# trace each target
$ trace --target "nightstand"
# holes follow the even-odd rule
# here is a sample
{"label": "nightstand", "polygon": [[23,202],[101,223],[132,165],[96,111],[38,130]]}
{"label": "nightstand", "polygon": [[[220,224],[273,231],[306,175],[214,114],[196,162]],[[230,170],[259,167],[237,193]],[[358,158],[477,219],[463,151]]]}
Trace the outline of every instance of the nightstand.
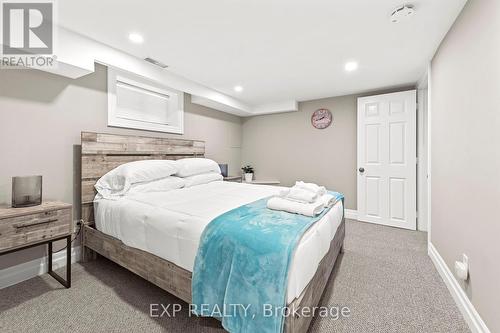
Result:
{"label": "nightstand", "polygon": [[[68,289],[71,285],[71,239],[73,231],[72,214],[72,205],[60,202],[43,202],[41,205],[21,208],[0,207],[0,256],[9,253],[36,246],[48,244],[48,273]],[[67,262],[66,269],[66,281],[52,271],[52,242],[66,239],[67,248],[66,249]]]}
{"label": "nightstand", "polygon": [[279,185],[280,183],[280,181],[278,180],[253,180],[249,182],[245,182],[247,181],[243,182],[249,184],[266,185]]}
{"label": "nightstand", "polygon": [[237,182],[242,182],[242,176],[228,176],[223,178],[224,181]]}

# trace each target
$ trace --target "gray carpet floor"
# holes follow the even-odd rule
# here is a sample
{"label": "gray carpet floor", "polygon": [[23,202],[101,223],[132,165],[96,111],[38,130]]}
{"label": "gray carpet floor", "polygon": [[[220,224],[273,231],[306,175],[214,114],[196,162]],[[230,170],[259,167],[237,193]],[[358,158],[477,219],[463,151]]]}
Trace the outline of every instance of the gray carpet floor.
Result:
{"label": "gray carpet floor", "polygon": [[[359,222],[347,221],[346,230],[345,251],[339,258],[336,278],[331,278],[319,305],[333,307],[348,307],[351,315],[336,320],[332,317],[314,318],[309,332],[458,332],[470,332],[453,300],[426,253],[426,234]],[[67,291],[47,275],[37,277],[11,287],[0,290],[0,332],[223,332],[217,320],[189,317],[186,304],[137,276],[105,259],[100,259],[93,262],[73,265],[73,287]],[[150,304],[161,304],[165,305],[181,303],[183,309],[173,317],[150,318]]]}

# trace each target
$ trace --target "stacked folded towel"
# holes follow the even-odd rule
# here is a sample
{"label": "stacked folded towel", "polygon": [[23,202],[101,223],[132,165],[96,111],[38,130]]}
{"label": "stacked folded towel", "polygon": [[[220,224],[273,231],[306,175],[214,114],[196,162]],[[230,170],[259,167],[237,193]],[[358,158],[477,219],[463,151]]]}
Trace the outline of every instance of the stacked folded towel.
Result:
{"label": "stacked folded towel", "polygon": [[326,188],[323,186],[318,186],[317,184],[311,183],[306,183],[302,181],[297,181],[294,187],[295,188],[303,189],[317,194],[318,195],[322,195],[326,194]]}
{"label": "stacked folded towel", "polygon": [[317,193],[295,187],[293,187],[288,189],[288,188],[281,191],[280,190],[279,197],[280,197],[293,201],[295,201],[301,203],[311,203],[317,200],[318,196]]}
{"label": "stacked folded towel", "polygon": [[317,185],[313,183],[305,183],[301,181],[297,181],[295,185],[291,188],[282,190],[278,195],[269,199],[266,206],[271,209],[285,211],[292,213],[300,214],[313,217],[321,213],[325,207],[332,205],[334,198],[332,195],[328,194],[325,187]]}
{"label": "stacked folded towel", "polygon": [[319,202],[307,203],[301,203],[294,201],[288,200],[284,198],[278,197],[273,197],[268,200],[267,205],[269,209],[284,211],[303,215],[313,217],[319,214],[323,211],[324,207],[323,203]]}

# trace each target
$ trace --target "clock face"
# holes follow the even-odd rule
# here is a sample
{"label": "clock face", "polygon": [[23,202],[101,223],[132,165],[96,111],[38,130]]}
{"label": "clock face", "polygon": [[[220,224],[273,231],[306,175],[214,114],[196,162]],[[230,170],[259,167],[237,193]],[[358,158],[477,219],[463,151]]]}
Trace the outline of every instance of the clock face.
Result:
{"label": "clock face", "polygon": [[311,122],[314,127],[318,129],[322,129],[326,128],[332,123],[333,117],[331,113],[328,109],[318,109],[312,114],[311,118]]}

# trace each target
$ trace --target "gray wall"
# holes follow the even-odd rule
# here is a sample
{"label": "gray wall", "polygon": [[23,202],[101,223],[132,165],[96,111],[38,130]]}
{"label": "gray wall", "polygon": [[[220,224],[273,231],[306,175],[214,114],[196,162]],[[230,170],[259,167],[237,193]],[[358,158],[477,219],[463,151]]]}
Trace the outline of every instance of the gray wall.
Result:
{"label": "gray wall", "polygon": [[[294,184],[297,179],[325,185],[327,188],[344,193],[346,208],[356,210],[357,182],[356,166],[357,162],[357,97],[413,89],[412,87],[400,88],[354,95],[321,99],[299,103],[299,111],[295,112],[258,116],[243,119],[243,132],[242,163],[254,165],[256,178],[280,180],[282,185],[290,186]],[[327,108],[333,113],[333,123],[328,128],[321,130],[315,129],[311,124],[311,114],[319,108]]]}
{"label": "gray wall", "polygon": [[[241,118],[190,103],[190,97],[186,95],[185,106],[185,132],[183,136],[107,127],[107,87],[106,68],[98,65],[96,72],[77,80],[73,80],[33,70],[0,70],[0,203],[10,203],[11,187],[11,176],[18,175],[43,174],[44,198],[73,202],[73,182],[79,178],[74,172],[79,164],[79,156],[73,152],[78,149],[81,131],[91,131],[124,134],[170,137],[181,137],[206,140],[206,156],[221,162],[229,163],[232,173],[239,171],[241,156]],[[38,248],[0,257],[0,269],[34,259],[39,256],[42,251]]]}
{"label": "gray wall", "polygon": [[[356,96],[350,96],[330,98],[299,103],[299,111],[295,112],[259,116],[243,119],[243,135],[242,160],[243,164],[251,164],[255,169],[255,177],[263,179],[272,178],[280,180],[282,185],[290,186],[294,184],[297,179],[321,184],[330,189],[344,193],[347,208],[356,209],[356,129],[357,123]],[[333,113],[333,123],[328,128],[321,130],[315,129],[311,124],[311,114],[319,108],[327,108]]]}
{"label": "gray wall", "polygon": [[460,259],[463,252],[469,256],[470,266],[470,280],[462,286],[477,310],[492,332],[500,332],[500,319],[498,307],[500,303],[500,220],[495,211],[500,202],[500,109],[500,0],[469,0],[463,11],[444,40],[432,62],[431,89],[431,152],[432,202],[431,241],[453,273],[454,260]]}

